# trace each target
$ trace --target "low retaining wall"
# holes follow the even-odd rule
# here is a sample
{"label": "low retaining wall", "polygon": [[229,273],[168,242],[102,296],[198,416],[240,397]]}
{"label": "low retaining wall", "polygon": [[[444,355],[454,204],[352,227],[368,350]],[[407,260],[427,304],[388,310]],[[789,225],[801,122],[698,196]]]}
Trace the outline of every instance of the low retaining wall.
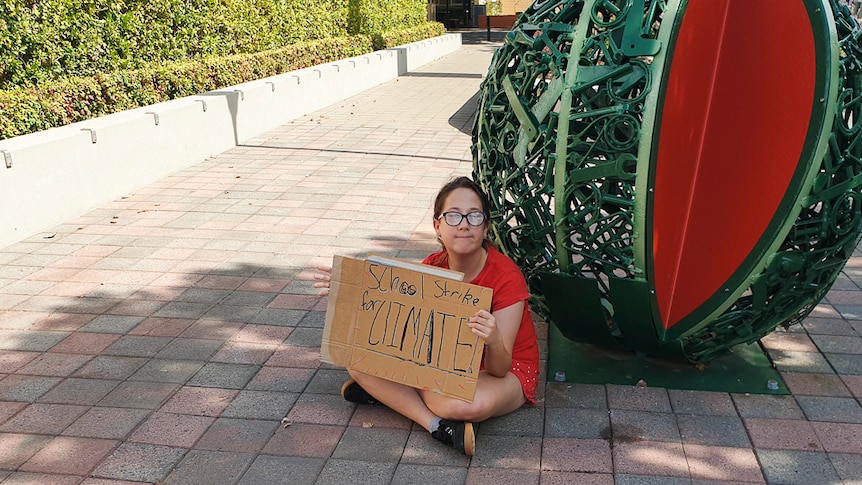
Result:
{"label": "low retaining wall", "polygon": [[182,169],[223,152],[298,117],[325,107],[397,77],[460,48],[461,34],[447,34],[440,37],[275,76],[215,91],[114,114],[57,128],[0,141],[0,249],[68,220]]}

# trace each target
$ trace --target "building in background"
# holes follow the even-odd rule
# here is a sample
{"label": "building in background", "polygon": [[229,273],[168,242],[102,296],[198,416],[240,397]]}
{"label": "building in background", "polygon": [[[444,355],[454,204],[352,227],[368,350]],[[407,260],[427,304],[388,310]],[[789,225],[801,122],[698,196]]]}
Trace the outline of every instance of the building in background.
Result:
{"label": "building in background", "polygon": [[487,12],[491,15],[513,15],[521,13],[532,4],[532,0],[429,0],[429,17],[444,24],[447,29],[452,29],[478,27],[478,15],[483,15]]}

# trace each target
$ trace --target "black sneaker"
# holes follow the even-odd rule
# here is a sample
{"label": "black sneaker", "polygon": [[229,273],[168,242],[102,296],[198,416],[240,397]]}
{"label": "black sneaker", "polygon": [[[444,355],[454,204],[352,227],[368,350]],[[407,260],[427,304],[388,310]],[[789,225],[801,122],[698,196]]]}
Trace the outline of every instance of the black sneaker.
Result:
{"label": "black sneaker", "polygon": [[341,391],[342,398],[347,401],[359,404],[375,404],[379,402],[368,393],[352,378],[349,378],[343,385]]}
{"label": "black sneaker", "polygon": [[472,423],[455,421],[441,420],[438,429],[431,433],[432,437],[464,453],[468,456],[473,456],[475,452],[475,436]]}

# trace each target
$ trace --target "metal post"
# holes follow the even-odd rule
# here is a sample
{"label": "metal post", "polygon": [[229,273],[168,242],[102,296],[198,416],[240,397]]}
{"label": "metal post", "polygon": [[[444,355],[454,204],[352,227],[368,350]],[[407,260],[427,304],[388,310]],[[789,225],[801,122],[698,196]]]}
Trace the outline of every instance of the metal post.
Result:
{"label": "metal post", "polygon": [[490,42],[491,40],[490,20],[490,16],[487,11],[486,14],[486,19],[487,37],[487,41]]}

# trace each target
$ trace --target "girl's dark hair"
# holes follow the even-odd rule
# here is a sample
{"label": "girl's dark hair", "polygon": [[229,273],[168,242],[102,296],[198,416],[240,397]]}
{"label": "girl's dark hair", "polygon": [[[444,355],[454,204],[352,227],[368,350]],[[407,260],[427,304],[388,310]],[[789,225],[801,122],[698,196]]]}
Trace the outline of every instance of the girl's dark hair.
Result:
{"label": "girl's dark hair", "polygon": [[461,188],[465,188],[473,191],[479,198],[482,206],[482,210],[486,217],[486,224],[490,223],[490,204],[489,199],[480,186],[471,179],[465,176],[461,176],[451,180],[440,189],[435,199],[434,206],[434,219],[441,217],[444,207],[445,201],[449,194],[455,190]]}
{"label": "girl's dark hair", "polygon": [[[479,197],[482,208],[482,211],[485,215],[485,226],[490,225],[490,202],[488,197],[478,184],[468,177],[462,176],[451,180],[440,189],[435,199],[434,206],[434,220],[438,219],[442,214],[446,199],[450,193],[459,188],[465,188],[471,190]],[[486,249],[489,247],[497,248],[496,244],[487,238],[483,241],[483,245]]]}

